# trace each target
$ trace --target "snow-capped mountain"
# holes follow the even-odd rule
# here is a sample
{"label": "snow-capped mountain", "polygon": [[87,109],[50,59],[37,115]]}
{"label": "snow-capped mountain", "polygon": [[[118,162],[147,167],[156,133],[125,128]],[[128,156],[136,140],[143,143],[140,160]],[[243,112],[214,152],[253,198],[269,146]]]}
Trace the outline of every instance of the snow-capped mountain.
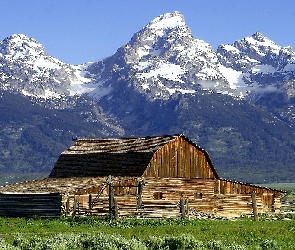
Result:
{"label": "snow-capped mountain", "polygon": [[[267,179],[274,180],[278,166],[284,165],[286,169],[284,180],[295,177],[290,172],[295,166],[295,137],[294,133],[295,123],[295,53],[291,47],[282,47],[258,32],[233,43],[220,45],[216,51],[206,42],[193,37],[181,13],[173,12],[157,17],[133,35],[130,41],[118,49],[116,53],[102,60],[81,65],[70,65],[48,55],[42,45],[35,40],[24,35],[13,35],[0,42],[0,97],[11,96],[7,98],[0,98],[0,107],[2,114],[0,121],[0,133],[4,139],[0,143],[0,166],[11,165],[6,159],[19,159],[14,152],[36,148],[35,152],[44,147],[46,140],[60,148],[68,146],[68,137],[119,136],[140,136],[183,133],[208,150],[213,159],[228,178],[248,172],[250,167],[259,172],[263,170],[262,166],[273,168],[274,174]],[[21,121],[11,114],[21,107],[30,111],[24,114]],[[19,166],[33,164],[25,156]],[[10,150],[2,149],[12,141]],[[255,182],[259,181],[261,176],[256,175]],[[254,181],[247,176],[244,181]],[[49,160],[45,158],[38,166]],[[41,116],[43,108],[45,118]],[[16,106],[20,102],[24,104]]]}
{"label": "snow-capped mountain", "polygon": [[17,34],[9,37],[0,42],[0,71],[1,89],[19,92],[26,96],[45,99],[55,98],[59,98],[62,96],[69,96],[80,95],[84,93],[90,92],[95,88],[88,83],[92,80],[84,77],[85,72],[83,71],[84,65],[78,65],[78,66],[66,64],[55,58],[48,55],[42,45],[34,39],[21,34]]}
{"label": "snow-capped mountain", "polygon": [[166,100],[175,94],[195,93],[199,88],[220,90],[229,87],[226,80],[218,68],[218,58],[212,47],[207,43],[201,40],[194,38],[190,30],[186,25],[183,17],[178,11],[160,16],[153,20],[131,38],[131,41],[122,47],[112,56],[100,62],[95,63],[90,66],[88,70],[99,78],[103,80],[103,85],[110,90],[114,82],[125,81],[140,93],[144,94],[150,99],[159,99]]}
{"label": "snow-capped mountain", "polygon": [[42,45],[35,40],[24,35],[14,35],[0,42],[0,70],[1,88],[20,92],[25,95],[40,98],[50,99],[87,94],[97,100],[116,91],[118,83],[127,85],[152,100],[158,99],[165,100],[179,94],[194,94],[200,90],[208,90],[251,100],[257,100],[252,97],[263,92],[286,91],[289,97],[293,96],[293,88],[289,85],[295,80],[295,53],[291,47],[281,47],[258,32],[251,36],[235,42],[231,45],[220,45],[216,52],[209,44],[204,41],[194,38],[181,13],[174,12],[159,16],[145,26],[131,38],[130,42],[123,46],[113,55],[100,61],[83,65],[72,65],[66,64],[48,55]]}
{"label": "snow-capped mountain", "polygon": [[295,53],[291,47],[281,47],[257,31],[256,33],[251,36],[238,41],[231,45],[220,45],[217,50],[217,54],[219,61],[222,65],[220,68],[224,75],[228,80],[233,88],[235,88],[242,93],[252,94],[261,93],[275,92],[283,88],[288,89],[285,84],[295,79]]}
{"label": "snow-capped mountain", "polygon": [[167,100],[176,94],[193,94],[202,89],[230,95],[241,98],[253,99],[253,95],[281,90],[288,90],[288,82],[295,80],[295,53],[291,47],[281,47],[258,32],[231,45],[220,45],[216,52],[207,42],[194,38],[184,19],[180,12],[173,12],[157,17],[132,37],[130,42],[118,49],[116,53],[102,61],[90,65],[88,69],[92,76],[100,81],[100,91],[95,91],[98,99],[105,95],[110,94],[116,82],[126,82],[140,93],[148,96],[150,100],[157,99]]}

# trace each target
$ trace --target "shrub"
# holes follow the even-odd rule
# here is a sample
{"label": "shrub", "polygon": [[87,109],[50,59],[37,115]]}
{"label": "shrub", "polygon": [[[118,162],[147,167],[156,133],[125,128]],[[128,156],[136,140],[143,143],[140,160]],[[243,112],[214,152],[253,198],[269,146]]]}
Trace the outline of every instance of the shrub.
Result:
{"label": "shrub", "polygon": [[264,250],[277,250],[281,249],[278,245],[276,241],[274,240],[270,240],[266,239],[268,240],[263,240],[260,245],[261,249]]}
{"label": "shrub", "polygon": [[20,248],[13,246],[9,244],[3,239],[0,238],[0,249],[3,250],[19,250]]}
{"label": "shrub", "polygon": [[15,238],[12,245],[20,249],[37,250],[50,250],[48,249],[57,250],[81,250],[87,249],[92,250],[96,249],[113,250],[127,250],[134,249],[143,250],[147,250],[144,244],[138,240],[134,239],[127,240],[123,237],[119,235],[110,235],[101,233],[101,234],[92,235],[90,234],[59,234],[52,238],[41,238],[37,236],[34,236],[28,239],[23,236],[19,236]]}
{"label": "shrub", "polygon": [[10,245],[0,238],[0,249],[9,250],[70,250],[93,250],[97,249],[112,250],[188,250],[192,249],[203,250],[240,250],[253,249],[253,247],[258,250],[278,250],[280,248],[275,240],[263,240],[259,242],[255,242],[252,246],[249,242],[249,248],[235,243],[233,242],[226,246],[221,240],[210,240],[205,243],[197,239],[192,235],[169,236],[161,237],[151,236],[147,238],[139,239],[133,238],[129,239],[117,234],[97,233],[99,234],[78,233],[64,234],[60,233],[52,237],[44,236],[43,237],[37,236],[29,236],[25,234],[21,235],[21,234],[15,236],[12,241],[12,245]]}
{"label": "shrub", "polygon": [[212,240],[208,242],[206,246],[208,248],[206,249],[215,250],[222,250],[226,249],[223,245],[221,241],[217,240]]}

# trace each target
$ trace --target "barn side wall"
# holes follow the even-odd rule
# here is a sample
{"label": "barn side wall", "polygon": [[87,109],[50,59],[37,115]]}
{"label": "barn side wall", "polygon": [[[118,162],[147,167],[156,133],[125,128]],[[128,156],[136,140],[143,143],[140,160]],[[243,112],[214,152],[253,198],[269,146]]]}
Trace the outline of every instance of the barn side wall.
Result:
{"label": "barn side wall", "polygon": [[216,180],[215,186],[216,194],[216,206],[219,213],[224,216],[228,216],[233,213],[240,215],[247,214],[247,211],[251,213],[252,211],[252,199],[251,194],[255,193],[258,210],[258,213],[278,213],[281,211],[282,197],[282,192],[272,189],[265,188],[253,185],[227,180]]}
{"label": "barn side wall", "polygon": [[59,218],[61,215],[61,202],[62,196],[59,194],[18,194],[13,193],[9,194],[0,194],[0,216],[9,217],[20,217],[31,218],[37,216],[43,218]]}
{"label": "barn side wall", "polygon": [[208,161],[204,152],[197,148],[192,145],[181,137],[179,137],[174,140],[170,142],[165,145],[154,154],[148,166],[143,175],[143,177],[164,177],[172,177],[195,178],[216,178],[216,177]]}
{"label": "barn side wall", "polygon": [[280,197],[281,195],[281,191],[274,189],[262,187],[255,185],[247,184],[230,180],[220,179],[221,180],[217,180],[215,189],[216,189],[219,194],[248,194],[254,192],[257,194],[263,194],[267,193],[272,194],[276,197]]}
{"label": "barn side wall", "polygon": [[159,196],[158,192],[162,193],[161,195],[163,201],[171,201],[175,203],[179,202],[181,197],[188,199],[189,208],[193,215],[200,211],[207,213],[230,217],[244,215],[251,215],[253,210],[252,205],[252,200],[251,195],[253,191],[256,195],[256,200],[259,213],[276,213],[280,211],[281,205],[281,193],[277,191],[235,182],[215,179],[198,179],[176,178],[165,178],[161,179],[153,178],[147,178],[143,194],[143,202],[153,202],[155,194]]}

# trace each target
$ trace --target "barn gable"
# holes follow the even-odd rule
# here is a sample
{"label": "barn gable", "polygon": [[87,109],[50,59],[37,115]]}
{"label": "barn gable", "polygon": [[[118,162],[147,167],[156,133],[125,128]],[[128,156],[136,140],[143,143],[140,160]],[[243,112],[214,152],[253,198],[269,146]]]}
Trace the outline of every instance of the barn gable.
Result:
{"label": "barn gable", "polygon": [[169,177],[176,178],[174,177],[195,178],[219,178],[216,170],[207,152],[199,147],[187,138],[182,135],[176,137],[160,148],[156,151],[143,175],[145,177],[158,177],[162,178]]}
{"label": "barn gable", "polygon": [[218,178],[218,175],[207,152],[199,147],[182,135],[176,135],[172,136],[165,136],[138,138],[106,139],[80,139],[71,147],[62,153],[52,171],[50,177],[62,178],[67,177],[106,176],[110,175],[114,176],[151,177],[176,177],[199,178]]}

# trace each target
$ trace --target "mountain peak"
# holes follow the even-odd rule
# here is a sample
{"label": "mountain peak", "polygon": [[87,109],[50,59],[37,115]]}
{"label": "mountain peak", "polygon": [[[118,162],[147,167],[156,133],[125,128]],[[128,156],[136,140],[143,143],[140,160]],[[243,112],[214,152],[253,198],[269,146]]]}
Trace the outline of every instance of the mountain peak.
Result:
{"label": "mountain peak", "polygon": [[125,47],[128,51],[128,62],[134,63],[134,61],[141,60],[143,56],[145,61],[149,57],[159,56],[163,56],[168,54],[173,51],[179,50],[186,45],[180,46],[184,43],[188,44],[189,42],[194,40],[191,32],[185,23],[183,15],[180,12],[176,11],[175,12],[169,13],[164,14],[157,17],[146,25],[139,31],[135,33],[131,40]]}
{"label": "mountain peak", "polygon": [[250,37],[243,38],[248,42],[248,43],[253,45],[256,46],[268,48],[272,48],[274,50],[279,50],[281,47],[271,40],[265,36],[260,33],[261,32],[256,32]]}
{"label": "mountain peak", "polygon": [[233,45],[236,48],[241,52],[246,53],[249,57],[258,61],[262,61],[266,63],[266,59],[265,56],[270,53],[271,54],[276,55],[280,54],[281,46],[277,45],[276,43],[260,33],[261,32],[257,32],[252,35],[253,36],[246,37],[241,40],[236,41]]}
{"label": "mountain peak", "polygon": [[8,39],[13,40],[30,40],[30,39],[34,40],[36,39],[30,38],[27,36],[23,34],[14,34],[9,37],[8,38]]}
{"label": "mountain peak", "polygon": [[27,36],[23,34],[15,34],[11,36],[4,39],[3,42],[4,42],[11,45],[12,46],[23,46],[24,43],[28,44],[29,42],[32,46],[34,43],[34,46],[43,47],[39,42],[34,39]]}
{"label": "mountain peak", "polygon": [[258,41],[263,42],[267,41],[265,40],[270,40],[266,37],[264,36],[259,32],[257,32],[253,34],[252,37],[253,38]]}
{"label": "mountain peak", "polygon": [[0,43],[0,53],[1,53],[6,56],[11,57],[15,59],[20,59],[27,55],[39,54],[46,55],[45,49],[44,49],[43,45],[34,39],[22,34],[15,34],[11,36],[6,38],[2,41]]}
{"label": "mountain peak", "polygon": [[176,11],[175,12],[169,13],[164,14],[159,16],[152,21],[147,25],[150,29],[154,29],[156,30],[160,29],[163,30],[168,29],[172,29],[177,27],[184,26],[186,25],[184,19],[184,17],[180,12]]}
{"label": "mountain peak", "polygon": [[52,57],[47,54],[42,44],[34,39],[22,34],[15,34],[0,41],[0,58],[1,60],[0,71],[2,70],[0,77],[0,82],[7,82],[7,79],[14,79],[8,83],[10,84],[5,83],[4,89],[9,90],[15,90],[22,93],[23,95],[30,96],[34,98],[58,98],[64,94],[68,94],[72,92],[69,88],[70,83],[73,82],[76,84],[73,88],[74,90],[80,83],[80,79],[86,80],[80,75],[81,70],[70,66],[63,63],[57,59]]}

